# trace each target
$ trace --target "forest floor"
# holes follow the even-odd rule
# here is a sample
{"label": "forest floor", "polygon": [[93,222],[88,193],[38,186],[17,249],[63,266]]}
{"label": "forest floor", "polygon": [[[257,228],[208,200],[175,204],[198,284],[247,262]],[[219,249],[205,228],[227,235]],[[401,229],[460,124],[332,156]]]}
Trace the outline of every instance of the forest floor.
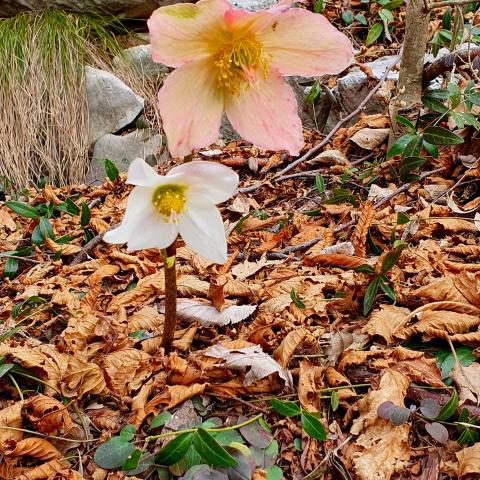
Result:
{"label": "forest floor", "polygon": [[[324,149],[329,153],[313,156],[282,175],[278,173],[294,160],[287,155],[260,150],[237,141],[207,152],[208,158],[234,167],[241,176],[241,192],[220,207],[228,234],[229,260],[222,266],[211,264],[177,241],[178,325],[172,352],[166,354],[160,347],[165,287],[162,259],[156,249],[134,252],[102,242],[102,234],[122,219],[130,188],[116,172],[101,186],[74,185],[62,188],[42,184],[16,194],[7,191],[6,204],[0,204],[0,245],[3,280],[0,291],[0,479],[96,480],[129,478],[240,479],[393,479],[480,478],[480,447],[477,422],[480,397],[480,321],[479,168],[480,142],[474,125],[457,128],[447,118],[435,119],[437,132],[456,131],[435,149],[429,141],[417,155],[425,161],[406,167],[402,150],[386,159],[387,114],[361,115],[355,125],[338,129]],[[324,138],[313,130],[305,130],[306,153]],[[422,125],[412,137],[432,140],[435,132]],[[403,14],[394,13],[400,27]],[[164,174],[173,164],[158,169]],[[381,47],[371,47],[371,56]]]}

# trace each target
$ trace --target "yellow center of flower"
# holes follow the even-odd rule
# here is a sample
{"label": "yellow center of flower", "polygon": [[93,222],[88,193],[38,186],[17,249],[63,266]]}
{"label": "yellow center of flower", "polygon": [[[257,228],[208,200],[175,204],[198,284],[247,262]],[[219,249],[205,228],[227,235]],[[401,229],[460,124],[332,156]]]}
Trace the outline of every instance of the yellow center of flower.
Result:
{"label": "yellow center of flower", "polygon": [[226,40],[221,43],[220,47],[214,56],[214,62],[218,72],[217,77],[218,85],[226,90],[229,94],[236,95],[240,92],[242,85],[248,86],[255,82],[256,74],[259,70],[267,77],[269,60],[268,56],[264,54],[262,44],[257,40],[253,34],[248,34],[240,38]]}
{"label": "yellow center of flower", "polygon": [[178,214],[182,213],[185,209],[186,199],[185,192],[186,194],[186,186],[178,185],[170,184],[172,185],[162,185],[156,188],[152,197],[152,202],[156,211],[163,216],[165,221],[175,221]]}

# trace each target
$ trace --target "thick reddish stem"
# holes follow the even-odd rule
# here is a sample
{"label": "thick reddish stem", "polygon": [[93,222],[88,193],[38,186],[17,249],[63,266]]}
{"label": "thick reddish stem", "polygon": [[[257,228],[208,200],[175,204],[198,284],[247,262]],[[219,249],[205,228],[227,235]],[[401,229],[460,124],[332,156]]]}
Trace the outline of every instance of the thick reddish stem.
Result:
{"label": "thick reddish stem", "polygon": [[[176,326],[177,291],[175,259],[176,251],[176,240],[174,243],[166,249],[166,258],[164,266],[165,282],[165,316],[162,342],[162,346],[167,354],[170,351],[174,337]],[[169,261],[173,256],[173,262]]]}

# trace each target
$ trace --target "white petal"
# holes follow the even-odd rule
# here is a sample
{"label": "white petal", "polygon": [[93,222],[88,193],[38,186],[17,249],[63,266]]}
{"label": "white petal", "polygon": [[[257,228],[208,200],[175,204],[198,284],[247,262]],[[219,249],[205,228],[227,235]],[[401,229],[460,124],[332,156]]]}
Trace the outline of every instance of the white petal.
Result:
{"label": "white petal", "polygon": [[147,217],[142,219],[136,226],[134,235],[131,235],[128,241],[128,249],[129,251],[153,248],[165,248],[171,245],[178,235],[178,229],[176,223],[167,223],[163,221],[163,217],[154,212]]}
{"label": "white petal", "polygon": [[167,174],[167,178],[173,175],[183,176],[184,180],[189,186],[187,193],[192,202],[216,204],[224,202],[234,194],[237,188],[239,180],[237,173],[230,168],[219,163],[207,161],[193,161],[175,167]]}
{"label": "white petal", "polygon": [[163,180],[164,178],[156,173],[151,166],[149,166],[142,158],[138,158],[133,160],[129,167],[128,172],[126,183],[144,187],[151,187],[153,188],[158,185],[165,183]]}
{"label": "white petal", "polygon": [[179,216],[178,230],[183,239],[194,251],[207,259],[220,264],[226,263],[227,258],[227,249],[225,233],[221,216],[217,208],[213,206],[203,206],[189,205],[187,211]]}
{"label": "white petal", "polygon": [[113,230],[106,232],[103,239],[107,242],[116,244],[127,243],[131,236],[135,235],[137,224],[141,222],[151,214],[153,210],[152,198],[153,192],[151,188],[145,187],[137,187],[133,189],[128,198],[125,215],[119,227]]}

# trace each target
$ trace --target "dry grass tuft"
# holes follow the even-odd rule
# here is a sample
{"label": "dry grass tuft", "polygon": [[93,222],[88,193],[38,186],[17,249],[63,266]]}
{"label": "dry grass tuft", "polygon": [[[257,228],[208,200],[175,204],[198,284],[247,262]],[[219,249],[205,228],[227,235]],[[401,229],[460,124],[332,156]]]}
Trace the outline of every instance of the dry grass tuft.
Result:
{"label": "dry grass tuft", "polygon": [[84,86],[84,64],[104,66],[108,55],[118,53],[121,49],[109,29],[109,20],[96,16],[78,15],[52,10],[47,11],[23,13],[0,21],[0,175],[6,177],[18,187],[25,186],[29,181],[45,176],[52,183],[60,184],[73,183],[83,180],[88,164],[88,116]]}

